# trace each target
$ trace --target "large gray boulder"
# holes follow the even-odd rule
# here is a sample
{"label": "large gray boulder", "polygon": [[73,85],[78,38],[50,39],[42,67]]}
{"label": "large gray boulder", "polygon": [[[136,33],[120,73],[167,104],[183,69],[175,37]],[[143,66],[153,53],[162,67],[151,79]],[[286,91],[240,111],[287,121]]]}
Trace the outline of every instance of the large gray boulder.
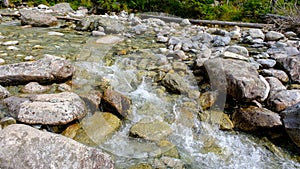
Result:
{"label": "large gray boulder", "polygon": [[69,3],[59,3],[49,8],[56,14],[63,15],[65,15],[71,12],[71,13],[75,11],[71,8],[71,7]]}
{"label": "large gray boulder", "polygon": [[277,62],[282,65],[284,69],[288,72],[292,80],[296,83],[300,83],[300,53],[299,55],[286,57],[282,57],[277,59]]}
{"label": "large gray boulder", "polygon": [[87,112],[84,101],[80,98],[77,94],[68,92],[64,92],[56,94],[48,94],[30,95],[29,97],[25,98],[11,97],[4,99],[4,102],[7,106],[9,110],[9,114],[18,120],[24,123],[33,124],[41,124],[56,125],[65,124],[70,122],[76,119],[80,119],[85,116]]}
{"label": "large gray boulder", "polygon": [[283,118],[283,120],[284,126],[287,132],[290,137],[299,148],[300,146],[300,102],[298,102],[298,103],[292,106],[287,108],[286,110],[282,112]]}
{"label": "large gray boulder", "polygon": [[45,13],[35,10],[31,10],[21,9],[20,12],[21,17],[20,17],[22,25],[29,25],[39,27],[46,27],[53,26],[57,25],[57,18],[53,16],[50,14]]}
{"label": "large gray boulder", "polygon": [[212,59],[205,62],[204,64],[209,77],[213,88],[222,91],[227,90],[227,93],[236,99],[242,101],[249,101],[257,99],[260,100],[264,100],[267,96],[269,92],[268,89],[268,85],[259,75],[255,67],[248,62],[243,61],[239,60],[228,59],[216,58],[217,59]]}
{"label": "large gray boulder", "polygon": [[67,80],[72,77],[73,73],[74,73],[75,69],[70,62],[62,58],[50,55],[45,55],[45,57],[41,59],[34,62],[25,62],[13,64],[3,65],[0,66],[0,85],[15,85],[28,83],[34,81],[40,83],[46,83],[63,81]]}
{"label": "large gray boulder", "polygon": [[14,124],[7,127],[0,132],[0,145],[1,149],[0,158],[0,168],[12,168],[16,169],[20,168],[24,169],[41,168],[55,168],[86,169],[94,169],[98,168],[109,169],[115,168],[113,162],[108,154],[103,153],[100,149],[89,147],[61,135],[50,133],[45,131],[41,131],[22,124]]}

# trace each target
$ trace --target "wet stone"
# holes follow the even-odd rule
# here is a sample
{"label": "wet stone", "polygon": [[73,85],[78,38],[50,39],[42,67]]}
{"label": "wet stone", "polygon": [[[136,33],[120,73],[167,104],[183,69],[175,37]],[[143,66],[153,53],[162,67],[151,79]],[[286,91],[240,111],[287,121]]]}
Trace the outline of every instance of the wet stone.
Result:
{"label": "wet stone", "polygon": [[77,94],[68,92],[64,92],[56,94],[43,94],[31,95],[26,98],[10,97],[5,99],[4,102],[9,110],[9,114],[14,117],[19,121],[30,124],[43,124],[56,125],[65,124],[70,122],[76,119],[80,119],[85,116],[87,112],[84,101],[80,98]]}
{"label": "wet stone", "polygon": [[130,99],[126,96],[121,94],[121,93],[114,91],[111,89],[106,89],[104,92],[102,99],[101,104],[104,110],[105,111],[110,112],[118,116],[118,117],[123,119],[124,117],[126,120],[131,113],[131,103]]}
{"label": "wet stone", "polygon": [[172,133],[172,130],[168,124],[166,123],[155,120],[156,121],[151,122],[147,120],[142,120],[134,124],[130,129],[130,135],[134,137],[137,137],[142,138],[146,140],[153,141],[158,141],[168,136]]}
{"label": "wet stone", "polygon": [[0,141],[1,151],[7,153],[0,153],[0,167],[3,168],[52,168],[55,166],[55,168],[95,168],[96,165],[98,168],[109,169],[115,168],[113,162],[110,156],[104,153],[99,149],[86,146],[64,136],[44,131],[41,131],[22,124],[13,124],[0,131]]}

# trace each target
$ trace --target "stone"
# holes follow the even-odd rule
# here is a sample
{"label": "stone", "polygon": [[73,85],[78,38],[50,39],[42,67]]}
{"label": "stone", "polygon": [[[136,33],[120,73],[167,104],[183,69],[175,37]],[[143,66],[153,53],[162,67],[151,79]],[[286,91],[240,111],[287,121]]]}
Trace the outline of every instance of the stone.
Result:
{"label": "stone", "polygon": [[190,22],[189,19],[183,19],[180,24],[182,26],[188,26],[192,24]]}
{"label": "stone", "polygon": [[31,82],[27,84],[20,90],[24,93],[43,93],[50,89],[48,86],[43,86],[36,82]]}
{"label": "stone", "polygon": [[5,41],[7,42],[3,42],[2,45],[7,46],[18,45],[19,43],[19,41]]}
{"label": "stone", "polygon": [[24,61],[31,61],[35,60],[34,56],[28,55],[30,56],[26,56],[24,59]]}
{"label": "stone", "polygon": [[8,97],[11,95],[9,91],[7,89],[0,85],[0,100]]}
{"label": "stone", "polygon": [[282,57],[277,59],[277,62],[282,65],[284,69],[288,72],[290,76],[292,81],[300,84],[300,55],[296,56]]}
{"label": "stone", "polygon": [[249,32],[249,36],[250,34],[251,38],[256,39],[265,39],[265,35],[262,31],[261,29],[250,29]]}
{"label": "stone", "polygon": [[16,51],[20,50],[18,47],[14,46],[9,46],[5,49],[7,50]]}
{"label": "stone", "polygon": [[137,25],[133,27],[132,26],[132,31],[137,34],[141,34],[147,31],[148,30],[148,26],[144,24],[139,24]]}
{"label": "stone", "polygon": [[103,44],[115,44],[120,42],[124,40],[124,39],[117,36],[111,35],[106,35],[108,36],[104,36],[96,40],[96,43]]}
{"label": "stone", "polygon": [[121,124],[121,120],[116,116],[110,113],[104,112],[95,112],[91,117],[87,117],[83,118],[81,122],[81,126],[87,135],[94,143],[99,144],[103,143],[105,141],[115,132],[120,128]]}
{"label": "stone", "polygon": [[179,60],[180,59],[181,60],[185,60],[189,57],[183,52],[185,51],[179,50],[175,50],[175,51],[168,54],[167,57],[167,58],[171,58]]}
{"label": "stone", "polygon": [[209,108],[212,107],[217,99],[218,92],[217,94],[217,92],[209,91],[208,92],[202,93],[199,100],[200,104],[200,105],[202,108],[204,110]]}
{"label": "stone", "polygon": [[0,59],[0,65],[1,65],[5,64],[5,60],[1,58]]}
{"label": "stone", "polygon": [[276,41],[281,39],[285,37],[283,34],[275,31],[270,31],[266,33],[265,38],[266,41]]}
{"label": "stone", "polygon": [[92,36],[105,36],[107,34],[105,32],[97,31],[92,31]]}
{"label": "stone", "polygon": [[246,61],[249,61],[249,58],[242,55],[237,54],[232,52],[226,51],[221,55],[221,57],[230,59],[234,59]]}
{"label": "stone", "polygon": [[98,148],[94,148],[86,146],[73,140],[63,136],[44,131],[41,131],[22,124],[14,124],[7,127],[0,132],[0,141],[1,151],[7,153],[0,153],[0,168],[54,168],[97,168],[110,169],[114,168],[114,164],[110,156],[104,153]]}
{"label": "stone", "polygon": [[10,125],[15,124],[16,124],[16,119],[15,119],[11,117],[5,117],[1,119],[0,124],[2,128],[4,128]]}
{"label": "stone", "polygon": [[283,122],[285,129],[287,132],[289,136],[298,147],[300,147],[300,110],[300,102],[297,103],[292,106],[288,107],[287,109],[282,112],[283,118]]}
{"label": "stone", "polygon": [[164,122],[161,122],[156,120],[152,122],[150,121],[145,120],[141,120],[135,124],[130,128],[130,136],[135,137],[142,138],[146,140],[153,141],[159,141],[172,134],[172,130],[168,124]]}
{"label": "stone", "polygon": [[47,5],[41,4],[37,6],[39,9],[44,9],[45,10],[49,8]]}
{"label": "stone", "polygon": [[158,36],[156,41],[159,42],[165,43],[168,42],[169,38],[161,35],[159,36]]}
{"label": "stone", "polygon": [[220,36],[218,36],[218,35],[214,37],[213,40],[213,46],[217,47],[224,46],[228,45],[230,43],[231,39],[229,36],[224,36],[226,37]]}
{"label": "stone", "polygon": [[71,91],[72,90],[71,86],[65,83],[61,83],[63,84],[59,84],[57,87],[57,90],[61,92]]}
{"label": "stone", "polygon": [[45,13],[37,11],[38,10],[31,10],[21,9],[20,12],[21,17],[20,17],[22,25],[29,25],[39,27],[43,27],[56,26],[58,22],[56,18],[50,14]]}
{"label": "stone", "polygon": [[276,64],[276,60],[270,59],[257,59],[256,62],[257,62],[261,65],[262,65],[263,68],[271,68],[275,66]]}
{"label": "stone", "polygon": [[104,91],[104,93],[101,102],[102,108],[103,106],[104,111],[112,113],[118,116],[119,118],[123,119],[125,118],[126,120],[131,113],[131,100],[126,96],[118,92],[112,90],[112,89],[109,88]]}
{"label": "stone", "polygon": [[135,166],[130,166],[129,169],[153,169],[153,168],[150,164],[140,163],[142,164],[133,165]]}
{"label": "stone", "polygon": [[9,8],[10,2],[9,4],[9,0],[2,0],[2,5],[7,8],[8,6]]}
{"label": "stone", "polygon": [[278,92],[283,90],[287,90],[287,89],[277,78],[273,77],[267,77],[265,78],[268,83],[269,83],[270,87],[270,96]]}
{"label": "stone", "polygon": [[264,108],[260,108],[252,106],[246,108],[242,108],[238,109],[236,112],[235,111],[232,117],[235,128],[238,128],[244,131],[254,131],[263,128],[273,128],[275,127],[282,126],[282,124],[280,116],[276,113]]}
{"label": "stone", "polygon": [[284,34],[286,38],[291,39],[298,37],[296,36],[298,35],[294,32],[290,31],[286,32]]}
{"label": "stone", "polygon": [[281,81],[281,82],[285,83],[289,81],[289,77],[288,76],[284,71],[275,69],[263,69],[262,71],[261,69],[261,74],[264,76],[271,76],[275,77]]}
{"label": "stone", "polygon": [[251,63],[243,61],[230,59],[215,58],[209,60],[204,63],[206,71],[210,79],[211,84],[213,89],[216,89],[220,91],[226,92],[230,95],[237,100],[244,101],[249,101],[257,99],[261,99],[264,100],[267,96],[269,92],[267,84],[265,83],[259,75],[255,67]]}
{"label": "stone", "polygon": [[179,155],[179,153],[176,147],[176,145],[175,145],[169,141],[167,140],[162,140],[158,143],[157,143],[160,149],[161,153],[162,156],[166,156],[176,158],[180,158]]}
{"label": "stone", "polygon": [[248,57],[249,56],[249,52],[248,52],[247,48],[243,47],[244,46],[233,45],[231,46],[230,46],[224,51],[227,51],[238,54],[244,56]]}
{"label": "stone", "polygon": [[64,92],[56,94],[42,94],[30,95],[25,98],[11,97],[4,99],[4,104],[8,107],[10,116],[15,117],[18,121],[25,123],[32,124],[42,124],[57,125],[66,124],[76,119],[80,119],[84,117],[87,113],[84,101],[80,98],[77,94],[68,92]]}
{"label": "stone", "polygon": [[14,64],[0,65],[0,85],[12,85],[25,84],[34,81],[40,83],[47,83],[54,82],[65,81],[72,77],[73,73],[74,73],[75,69],[70,62],[62,58],[50,55],[45,55],[42,59],[32,62],[23,62]]}
{"label": "stone", "polygon": [[69,3],[59,3],[49,8],[55,13],[61,15],[65,15],[69,13],[74,13],[74,11],[71,7]]}
{"label": "stone", "polygon": [[279,112],[285,110],[286,108],[291,106],[299,102],[300,102],[300,90],[280,90],[282,91],[275,92],[268,98],[267,103],[270,108],[271,109],[277,112]]}
{"label": "stone", "polygon": [[49,34],[47,35],[54,36],[64,36],[64,34],[59,32],[51,31],[47,33]]}
{"label": "stone", "polygon": [[162,85],[167,88],[167,89],[173,93],[178,94],[187,94],[189,90],[189,85],[184,81],[183,77],[178,74],[175,71],[174,73],[170,72],[165,75],[165,76],[162,80]]}

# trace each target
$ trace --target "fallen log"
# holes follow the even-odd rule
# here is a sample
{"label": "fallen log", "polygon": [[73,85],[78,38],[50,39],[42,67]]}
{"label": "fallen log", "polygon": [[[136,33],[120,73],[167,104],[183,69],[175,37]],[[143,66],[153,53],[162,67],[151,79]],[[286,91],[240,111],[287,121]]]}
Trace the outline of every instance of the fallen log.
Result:
{"label": "fallen log", "polygon": [[[262,28],[272,26],[272,24],[251,23],[239,22],[220,21],[216,20],[203,20],[193,19],[189,19],[189,20],[192,24],[196,24],[213,25],[231,26],[236,26],[254,28]],[[182,18],[172,17],[155,15],[141,14],[138,15],[143,19],[154,18],[155,18],[163,20],[167,22],[174,22],[179,23],[184,19]]]}

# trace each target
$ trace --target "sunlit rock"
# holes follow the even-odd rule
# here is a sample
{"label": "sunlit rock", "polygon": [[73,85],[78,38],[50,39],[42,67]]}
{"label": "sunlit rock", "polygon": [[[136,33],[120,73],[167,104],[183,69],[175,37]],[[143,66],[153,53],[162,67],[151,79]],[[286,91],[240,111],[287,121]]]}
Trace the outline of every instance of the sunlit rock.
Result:
{"label": "sunlit rock", "polygon": [[56,18],[53,16],[49,14],[37,11],[38,10],[33,10],[21,9],[20,12],[21,17],[20,17],[22,25],[30,25],[40,27],[50,26],[54,26],[57,25],[58,22]]}
{"label": "sunlit rock", "polygon": [[51,88],[47,86],[43,86],[36,82],[31,82],[27,84],[20,90],[24,93],[43,93],[50,89]]}
{"label": "sunlit rock", "polygon": [[75,141],[63,136],[44,131],[41,131],[22,124],[13,124],[0,131],[0,141],[1,151],[6,153],[0,153],[0,168],[50,168],[54,167],[61,168],[95,168],[95,166],[105,169],[110,169],[114,168],[113,162],[109,155],[103,153],[100,149],[88,147]]}

